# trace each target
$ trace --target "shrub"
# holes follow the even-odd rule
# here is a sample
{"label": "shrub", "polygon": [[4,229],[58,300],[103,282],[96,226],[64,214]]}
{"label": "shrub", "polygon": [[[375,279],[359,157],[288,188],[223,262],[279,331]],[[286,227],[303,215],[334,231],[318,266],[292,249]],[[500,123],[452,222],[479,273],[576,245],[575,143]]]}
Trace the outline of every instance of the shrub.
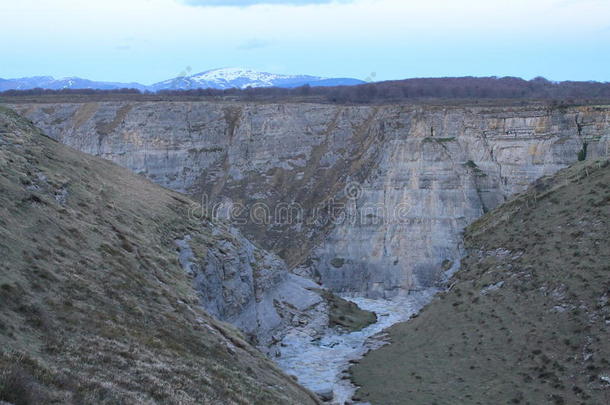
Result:
{"label": "shrub", "polygon": [[479,167],[471,160],[469,160],[463,165],[471,169],[475,169]]}
{"label": "shrub", "polygon": [[579,151],[578,156],[578,161],[582,161],[586,160],[587,154],[587,149],[588,145],[587,142],[584,142],[581,151]]}
{"label": "shrub", "polygon": [[16,364],[0,370],[0,401],[4,401],[16,405],[34,405],[47,403],[48,400],[32,375],[20,365]]}

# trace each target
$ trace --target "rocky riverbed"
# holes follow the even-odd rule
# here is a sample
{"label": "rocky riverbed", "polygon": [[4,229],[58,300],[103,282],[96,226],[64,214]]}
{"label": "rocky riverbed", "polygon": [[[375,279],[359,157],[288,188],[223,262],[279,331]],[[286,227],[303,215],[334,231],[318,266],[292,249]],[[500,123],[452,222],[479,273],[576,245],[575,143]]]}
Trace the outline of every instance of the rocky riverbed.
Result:
{"label": "rocky riverbed", "polygon": [[387,343],[383,331],[394,324],[408,320],[430,301],[439,290],[438,288],[429,288],[388,299],[372,299],[344,296],[342,297],[356,303],[360,308],[377,313],[377,322],[359,331],[348,333],[344,333],[333,328],[326,329],[321,336],[313,334],[311,330],[305,327],[295,330],[286,336],[278,345],[279,356],[275,360],[286,373],[296,376],[301,384],[335,404],[344,404],[352,398],[356,388],[349,380],[348,368],[352,362],[357,361],[366,353]]}

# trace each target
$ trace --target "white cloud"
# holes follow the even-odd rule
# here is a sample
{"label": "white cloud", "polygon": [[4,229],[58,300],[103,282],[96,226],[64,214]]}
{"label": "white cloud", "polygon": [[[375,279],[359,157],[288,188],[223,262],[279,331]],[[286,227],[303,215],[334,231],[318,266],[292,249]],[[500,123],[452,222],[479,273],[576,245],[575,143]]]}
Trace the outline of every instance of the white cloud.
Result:
{"label": "white cloud", "polygon": [[226,6],[233,7],[231,6],[245,7],[264,4],[299,5],[324,4],[339,0],[179,0],[184,4],[196,6]]}
{"label": "white cloud", "polygon": [[[324,41],[328,40],[381,41],[407,35],[415,41],[431,37],[480,35],[489,38],[498,35],[518,36],[523,35],[586,35],[608,25],[610,13],[610,2],[593,0],[515,0],[511,1],[469,0],[454,1],[442,0],[363,0],[348,2],[310,1],[293,1],[293,3],[318,3],[295,7],[282,0],[264,2],[270,4],[244,8],[206,7],[191,7],[174,0],[106,0],[102,2],[83,2],[79,0],[58,0],[41,4],[34,0],[21,0],[3,6],[3,22],[0,32],[24,34],[40,38],[41,34],[67,38],[84,36],[94,39],[110,36],[144,36],[164,42],[175,40],[191,40],[191,35],[199,36],[198,41],[218,41],[243,43],[253,37],[276,37],[291,40]],[[191,0],[201,3],[217,3],[217,0],[207,1]],[[249,1],[248,3],[262,3],[264,1]],[[246,3],[241,1],[233,1],[229,3]]]}

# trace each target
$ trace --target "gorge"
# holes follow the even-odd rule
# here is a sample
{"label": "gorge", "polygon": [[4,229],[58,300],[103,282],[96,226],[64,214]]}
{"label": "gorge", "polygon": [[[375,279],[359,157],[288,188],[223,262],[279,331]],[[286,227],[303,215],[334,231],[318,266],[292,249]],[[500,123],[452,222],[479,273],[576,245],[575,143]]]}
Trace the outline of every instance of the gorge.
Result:
{"label": "gorge", "polygon": [[[609,106],[552,107],[547,105],[502,106],[424,105],[339,105],[296,103],[202,102],[105,102],[17,103],[8,105],[51,137],[82,152],[108,159],[162,186],[194,197],[184,216],[207,224],[210,217],[225,226],[212,232],[215,245],[195,233],[185,232],[174,239],[182,269],[192,277],[201,304],[208,313],[241,329],[249,339],[291,372],[291,350],[307,353],[313,339],[322,337],[322,344],[350,346],[349,338],[324,335],[328,321],[328,304],[316,289],[322,287],[363,304],[369,299],[408,302],[410,290],[427,298],[415,302],[391,322],[374,324],[371,329],[407,319],[423,305],[433,291],[458,269],[465,253],[462,238],[464,228],[537,180],[580,160],[608,157],[610,143]],[[346,364],[352,354],[363,355],[359,348],[338,361]],[[134,191],[133,200],[145,198]],[[358,339],[370,337],[365,330]],[[316,380],[307,387],[319,388]]]}

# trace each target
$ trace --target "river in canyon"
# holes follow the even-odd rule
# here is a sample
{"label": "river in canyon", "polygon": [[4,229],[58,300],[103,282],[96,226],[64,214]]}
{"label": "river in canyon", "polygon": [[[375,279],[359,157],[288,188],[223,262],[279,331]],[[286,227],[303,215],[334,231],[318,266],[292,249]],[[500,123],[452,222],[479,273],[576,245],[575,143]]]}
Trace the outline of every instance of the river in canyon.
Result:
{"label": "river in canyon", "polygon": [[284,338],[281,344],[281,356],[275,359],[280,366],[287,374],[297,376],[299,383],[317,393],[323,393],[328,397],[332,391],[333,404],[343,404],[350,401],[356,390],[348,377],[347,371],[350,365],[350,361],[361,359],[368,351],[378,348],[387,343],[387,336],[382,332],[389,327],[397,323],[406,321],[421,310],[440,290],[436,288],[428,288],[390,299],[370,299],[359,297],[342,296],[346,299],[356,303],[360,308],[377,313],[377,322],[357,332],[341,333],[332,328],[328,328],[320,338],[313,338],[305,333],[298,333],[291,334]]}

